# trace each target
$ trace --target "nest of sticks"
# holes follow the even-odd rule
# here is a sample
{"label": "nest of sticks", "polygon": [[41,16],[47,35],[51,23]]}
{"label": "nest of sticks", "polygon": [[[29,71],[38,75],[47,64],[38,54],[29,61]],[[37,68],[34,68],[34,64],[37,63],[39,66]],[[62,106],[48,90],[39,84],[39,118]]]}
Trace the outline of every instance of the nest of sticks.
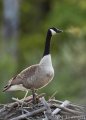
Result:
{"label": "nest of sticks", "polygon": [[47,102],[44,97],[46,95],[43,93],[39,95],[36,95],[37,100],[36,98],[37,103],[35,104],[33,104],[32,100],[32,96],[28,96],[23,103],[23,107],[21,107],[22,103],[22,99],[20,100],[15,98],[11,98],[15,101],[14,102],[6,104],[1,104],[0,107],[0,120],[86,120],[86,107],[81,105],[78,105],[74,104],[67,100],[63,101],[60,101],[53,98],[50,98]]}

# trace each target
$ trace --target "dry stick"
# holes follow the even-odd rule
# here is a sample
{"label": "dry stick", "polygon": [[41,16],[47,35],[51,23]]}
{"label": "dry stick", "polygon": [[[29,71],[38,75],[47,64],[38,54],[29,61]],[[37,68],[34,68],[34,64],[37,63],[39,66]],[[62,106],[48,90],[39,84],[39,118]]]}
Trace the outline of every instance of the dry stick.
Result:
{"label": "dry stick", "polygon": [[[62,109],[67,112],[74,114],[84,114],[84,112],[81,112],[67,108],[62,108],[61,106],[57,104],[52,104],[55,105],[57,107]],[[69,106],[71,107],[75,107],[82,110],[83,108],[84,110],[84,107],[76,105],[74,105],[70,103]],[[61,101],[52,99],[48,101],[52,103],[53,102],[61,104],[64,102]]]}
{"label": "dry stick", "polygon": [[0,114],[5,111],[5,107],[1,108],[3,109],[0,109]]}
{"label": "dry stick", "polygon": [[5,118],[4,119],[6,120],[11,117],[15,115],[15,112],[11,112],[13,113],[9,112],[11,113],[4,115]]}
{"label": "dry stick", "polygon": [[[68,106],[70,102],[67,100],[66,100],[59,106],[63,107],[63,108]],[[62,110],[60,108],[56,108],[52,113],[54,115],[60,112]]]}
{"label": "dry stick", "polygon": [[44,98],[43,96],[40,100],[42,102],[46,109],[46,111],[44,111],[45,119],[48,120],[48,119],[53,120],[52,118],[52,114],[51,109],[49,105]]}
{"label": "dry stick", "polygon": [[[22,104],[22,100],[24,99],[20,99],[20,100],[16,98],[13,98],[11,99],[17,102],[11,103],[9,104],[9,108],[10,106],[11,108],[15,106],[16,107],[19,105],[17,104]],[[25,106],[26,105],[28,104],[25,102],[29,101],[29,103],[32,99],[32,95],[27,97],[26,98],[24,102]]]}
{"label": "dry stick", "polygon": [[83,114],[85,113],[74,110],[64,107],[61,106],[56,104],[54,104],[52,105],[63,110],[72,114],[78,115]]}
{"label": "dry stick", "polygon": [[[17,107],[19,102],[19,104],[22,104],[22,99],[20,100],[15,98],[11,98],[17,102],[11,103],[7,106],[11,108],[9,109],[12,110],[12,108]],[[27,102],[31,103],[33,98],[32,95],[27,97],[26,98],[24,102],[25,106],[26,105],[28,104],[25,102]],[[45,96],[45,93],[42,93],[36,97],[39,99],[41,97]]]}
{"label": "dry stick", "polygon": [[57,93],[57,91],[55,91],[49,99],[55,98],[54,97]]}
{"label": "dry stick", "polygon": [[47,111],[51,112],[51,110],[50,106],[46,101],[44,97],[43,97],[41,98],[40,99],[40,100],[43,104],[45,107]]}
{"label": "dry stick", "polygon": [[[80,109],[84,109],[85,107],[79,105],[71,104],[70,102],[69,106],[71,107],[75,107]],[[52,99],[50,99],[49,102],[53,102],[61,104],[64,102],[58,100]]]}
{"label": "dry stick", "polygon": [[[45,93],[41,93],[41,94],[36,96],[36,98],[40,100],[39,98],[46,96],[45,95]],[[28,96],[26,100],[24,101],[26,102],[30,102],[28,103],[32,102],[33,98],[32,96],[32,98],[28,100]]]}
{"label": "dry stick", "polygon": [[44,110],[45,119],[48,120],[49,117],[51,117],[51,111],[50,107],[46,101],[45,100],[43,96],[40,100],[42,102],[46,109],[46,113]]}
{"label": "dry stick", "polygon": [[[10,111],[15,107],[16,107],[20,104],[22,104],[22,101],[23,99],[20,100],[16,98],[12,98],[15,102],[16,100],[16,102],[8,104],[9,109],[10,108],[9,112]],[[31,101],[33,99],[31,97],[33,96],[29,96],[28,98],[27,96],[24,102],[24,105],[27,105],[26,101],[27,102],[27,97],[29,100],[28,101]]]}
{"label": "dry stick", "polygon": [[23,99],[20,100],[17,98],[12,97],[12,101],[13,100],[21,104],[22,104],[22,101],[25,105],[26,103],[21,100]]}
{"label": "dry stick", "polygon": [[73,119],[82,120],[86,120],[86,115],[82,115],[80,116],[73,116],[65,118],[65,120],[75,120]]}
{"label": "dry stick", "polygon": [[47,109],[44,107],[41,108],[37,110],[35,110],[31,112],[29,112],[25,114],[19,116],[11,119],[9,120],[20,120],[25,118],[28,117],[32,116],[39,113],[44,111],[45,110]]}
{"label": "dry stick", "polygon": [[45,107],[46,109],[46,111],[44,111],[45,119],[42,120],[58,120],[58,118],[52,114],[52,112],[50,106],[47,102],[43,96],[41,99],[41,101]]}
{"label": "dry stick", "polygon": [[[33,97],[32,95],[27,97],[26,98],[24,101],[24,102],[28,102],[32,101]],[[12,97],[14,98],[11,99],[22,104],[22,100],[24,99],[20,99],[20,100],[17,98]],[[42,93],[39,95],[36,94],[36,97],[39,98],[45,96],[45,93]]]}

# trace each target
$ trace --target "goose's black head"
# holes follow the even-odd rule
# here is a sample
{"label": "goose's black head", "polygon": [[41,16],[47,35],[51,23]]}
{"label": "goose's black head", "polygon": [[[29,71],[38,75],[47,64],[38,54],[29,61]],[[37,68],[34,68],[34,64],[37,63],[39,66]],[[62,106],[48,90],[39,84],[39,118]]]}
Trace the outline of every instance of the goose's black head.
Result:
{"label": "goose's black head", "polygon": [[53,27],[48,29],[48,33],[52,36],[58,33],[64,32],[63,31],[57,28]]}

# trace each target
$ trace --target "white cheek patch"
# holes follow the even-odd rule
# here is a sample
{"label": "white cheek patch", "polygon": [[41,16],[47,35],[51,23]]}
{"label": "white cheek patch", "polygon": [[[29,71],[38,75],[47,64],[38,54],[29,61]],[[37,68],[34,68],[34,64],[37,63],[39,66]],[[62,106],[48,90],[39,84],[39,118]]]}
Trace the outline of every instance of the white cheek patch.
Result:
{"label": "white cheek patch", "polygon": [[53,35],[57,34],[56,33],[53,29],[50,29],[50,30],[52,34]]}

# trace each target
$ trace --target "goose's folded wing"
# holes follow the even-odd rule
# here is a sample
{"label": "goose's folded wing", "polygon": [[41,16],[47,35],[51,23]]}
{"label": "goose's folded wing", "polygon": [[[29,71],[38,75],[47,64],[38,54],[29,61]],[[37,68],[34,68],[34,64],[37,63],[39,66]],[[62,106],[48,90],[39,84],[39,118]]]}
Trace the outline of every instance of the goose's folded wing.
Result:
{"label": "goose's folded wing", "polygon": [[39,66],[38,64],[34,65],[33,65],[27,68],[22,71],[21,72],[19,75],[22,79],[23,80],[28,78],[34,75],[35,75],[36,72]]}
{"label": "goose's folded wing", "polygon": [[4,88],[3,92],[9,89],[11,87],[9,86],[15,85],[22,84],[24,80],[25,80],[30,77],[34,75],[36,71],[39,66],[38,64],[34,65],[33,65],[27,68],[22,71],[17,75],[10,80],[9,81],[8,83]]}

